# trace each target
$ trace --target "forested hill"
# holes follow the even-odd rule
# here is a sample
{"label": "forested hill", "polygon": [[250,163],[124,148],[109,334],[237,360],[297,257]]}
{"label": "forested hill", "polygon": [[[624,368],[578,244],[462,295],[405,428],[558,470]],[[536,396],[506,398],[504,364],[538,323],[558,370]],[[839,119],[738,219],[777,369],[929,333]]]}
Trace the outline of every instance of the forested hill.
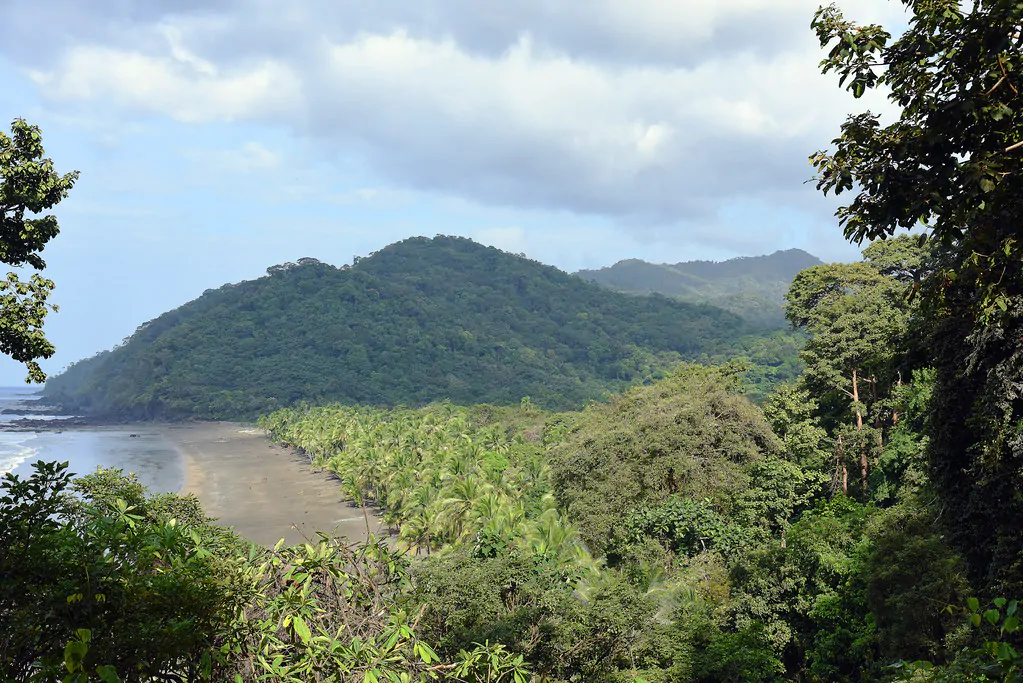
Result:
{"label": "forested hill", "polygon": [[655,297],[637,297],[614,293],[551,267],[461,238],[410,238],[339,269],[311,258],[269,268],[267,277],[218,288],[140,327],[121,347],[78,363],[48,381],[44,394],[53,401],[88,413],[129,418],[246,417],[300,401],[415,405],[445,399],[458,403],[516,403],[525,396],[546,407],[573,407],[659,373],[684,359],[722,358],[764,343],[743,319],[721,309]]}
{"label": "forested hill", "polygon": [[783,298],[796,273],[806,268],[823,264],[819,258],[799,249],[790,249],[763,256],[736,258],[721,262],[705,261],[693,261],[674,264],[654,264],[636,259],[623,260],[611,266],[597,270],[580,270],[576,275],[618,291],[640,294],[656,293],[694,303],[708,303],[736,313],[750,321],[768,327],[784,327]]}

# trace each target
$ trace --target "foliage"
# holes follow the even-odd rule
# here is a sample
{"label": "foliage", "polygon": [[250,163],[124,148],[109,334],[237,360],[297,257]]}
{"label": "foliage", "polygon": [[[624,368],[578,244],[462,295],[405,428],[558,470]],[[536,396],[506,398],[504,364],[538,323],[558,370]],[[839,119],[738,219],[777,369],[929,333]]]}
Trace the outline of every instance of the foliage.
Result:
{"label": "foliage", "polygon": [[833,153],[818,152],[810,158],[819,172],[818,188],[839,193],[856,189],[857,196],[837,214],[848,238],[855,242],[883,238],[921,222],[941,244],[968,248],[963,257],[975,254],[970,271],[958,275],[973,278],[981,294],[977,312],[999,308],[1017,275],[1003,280],[1002,270],[1018,271],[1019,247],[1016,237],[1021,177],[1019,162],[1023,121],[1016,105],[1020,80],[1020,21],[1023,10],[1012,0],[992,0],[964,7],[956,0],[942,0],[924,3],[905,2],[910,11],[909,29],[896,40],[879,25],[861,26],[845,19],[835,6],[820,9],[812,24],[829,56],[821,63],[823,72],[836,71],[842,83],[858,97],[871,88],[889,88],[888,98],[900,107],[899,119],[884,127],[870,112],[848,117]]}
{"label": "foliage", "polygon": [[828,469],[828,462],[831,452],[827,431],[821,426],[818,419],[819,403],[806,388],[793,385],[780,385],[763,406],[764,417],[769,421],[773,432],[783,441],[786,459],[811,471],[824,471]]}
{"label": "foliage", "polygon": [[985,606],[975,597],[971,597],[958,609],[950,606],[945,610],[950,613],[960,612],[966,616],[969,624],[976,631],[978,644],[962,648],[948,665],[936,666],[926,659],[909,662],[900,660],[888,668],[900,673],[898,682],[921,681],[936,683],[967,682],[1014,683],[1023,677],[1020,654],[1017,649],[1020,642],[1019,634],[1018,601],[1000,597]]}
{"label": "foliage", "polygon": [[293,547],[258,548],[243,541],[228,530],[211,525],[194,498],[166,494],[150,496],[134,477],[106,469],[72,482],[65,463],[36,463],[31,477],[5,476],[0,503],[0,672],[2,680],[124,683],[150,681],[315,681],[408,683],[435,680],[469,683],[528,680],[531,674],[522,659],[498,644],[472,644],[445,663],[416,630],[422,611],[410,616],[399,603],[407,582],[408,561],[384,542],[350,543],[326,537]]}
{"label": "foliage", "polygon": [[920,284],[922,313],[917,322],[926,339],[924,364],[936,369],[930,413],[928,456],[932,478],[949,511],[949,534],[966,556],[975,578],[998,590],[1016,594],[1023,585],[1023,506],[1019,494],[1023,457],[1020,426],[1023,422],[1023,272],[1019,238],[1022,193],[1023,115],[1018,105],[1023,63],[1020,26],[1023,8],[1012,0],[907,2],[909,28],[895,40],[883,27],[850,22],[833,6],[819,10],[813,25],[828,54],[822,65],[858,96],[871,89],[883,89],[900,110],[898,119],[886,124],[869,111],[848,117],[831,152],[818,152],[811,159],[818,171],[818,187],[825,192],[855,192],[854,198],[837,212],[849,240],[882,239],[921,223],[936,252],[934,260]]}
{"label": "foliage", "polygon": [[935,528],[934,512],[911,499],[872,517],[864,532],[864,539],[854,554],[854,577],[849,586],[850,592],[862,592],[863,603],[876,627],[876,637],[881,661],[924,656],[929,653],[945,654],[945,637],[954,631],[956,623],[943,608],[963,601],[969,592],[963,558],[950,547],[940,530]]}
{"label": "foliage", "polygon": [[741,683],[765,683],[779,680],[784,671],[784,666],[771,647],[761,624],[755,623],[737,632],[716,633],[712,636],[698,658],[695,668],[696,680],[702,680]]}
{"label": "foliage", "polygon": [[282,543],[245,568],[246,577],[255,582],[255,595],[243,608],[241,623],[236,625],[241,642],[233,642],[231,663],[240,676],[252,672],[254,678],[293,682],[322,681],[416,681],[430,677],[430,665],[439,662],[436,652],[416,634],[416,621],[396,605],[395,595],[403,580],[407,565],[401,557],[381,542],[362,544],[341,542],[322,534],[316,542],[284,549]]}
{"label": "foliage", "polygon": [[35,463],[35,473],[25,480],[6,474],[0,490],[0,679],[51,681],[64,669],[83,681],[100,667],[113,667],[122,681],[148,681],[157,676],[179,675],[190,681],[212,673],[218,640],[247,589],[230,557],[242,544],[232,533],[208,525],[194,498],[146,497],[137,481],[109,471],[71,485],[77,497],[67,496],[71,482],[66,463]]}
{"label": "foliage", "polygon": [[778,329],[786,326],[782,307],[783,297],[796,273],[804,269],[821,264],[820,260],[801,250],[791,249],[764,256],[735,258],[722,262],[698,261],[657,265],[634,259],[620,261],[612,266],[595,270],[580,270],[576,275],[618,291],[641,294],[658,294],[695,303],[706,303],[731,311],[754,323],[769,329]]}
{"label": "foliage", "polygon": [[[238,589],[206,647],[211,675],[271,680],[632,681],[868,681],[880,678],[888,661],[925,657],[945,662],[963,645],[950,616],[939,609],[967,595],[962,562],[935,527],[935,511],[900,482],[910,467],[884,466],[901,492],[887,510],[830,493],[826,431],[817,420],[818,405],[805,388],[783,387],[765,403],[766,416],[741,395],[742,366],[684,366],[664,380],[575,414],[550,415],[523,399],[517,407],[440,405],[388,410],[335,405],[281,410],[260,420],[273,439],[304,451],[314,466],[335,475],[346,497],[377,509],[393,531],[392,539],[353,543],[324,536],[294,548],[244,550],[229,544],[214,554]],[[79,480],[75,487],[86,497],[116,497],[154,523],[171,514],[184,527],[209,525],[194,502],[174,496],[148,496],[137,483],[106,470]],[[907,448],[916,442],[930,376],[925,373],[904,384],[894,405]],[[65,631],[60,654],[83,652],[81,672],[126,673],[91,648],[104,631],[92,622]],[[69,503],[68,520],[88,519],[90,506]],[[582,468],[573,463],[581,448],[600,456]],[[575,496],[561,509],[551,491]],[[169,675],[192,681],[185,670],[171,666]],[[676,487],[660,485],[676,472]]]}
{"label": "foliage", "polygon": [[710,507],[707,500],[699,501],[673,496],[657,507],[643,507],[632,511],[622,524],[620,534],[624,541],[624,547],[608,549],[608,556],[621,558],[627,555],[630,544],[638,544],[647,539],[653,539],[661,543],[670,558],[690,558],[712,549],[730,556],[740,553],[752,544],[747,530],[735,524],[730,523]]}
{"label": "foliage", "polygon": [[581,572],[568,570],[548,556],[516,550],[492,557],[475,557],[464,548],[424,561],[415,574],[415,603],[422,606],[424,634],[435,638],[440,653],[449,655],[476,642],[500,642],[524,656],[534,671],[561,681],[581,676],[583,680],[602,680],[610,672],[620,668],[639,629],[652,609],[652,604],[623,581],[609,575],[585,583]]}
{"label": "foliage", "polygon": [[[829,606],[839,599],[851,569],[851,554],[861,538],[869,510],[841,495],[830,501],[820,501],[787,530],[785,543],[763,544],[736,558],[730,569],[733,603],[731,618],[739,628],[758,623],[763,625],[764,633],[778,653],[784,653],[792,666],[811,674],[814,667],[814,640],[818,637],[834,637],[842,633],[837,624],[828,621],[832,611]],[[847,646],[838,653],[843,656],[856,657],[862,654],[853,647]],[[834,659],[828,656],[826,662],[829,666]]]}
{"label": "foliage", "polygon": [[[411,614],[425,609],[420,626],[441,657],[452,658],[478,644],[500,643],[537,673],[557,679],[611,680],[643,662],[643,676],[672,675],[743,676],[759,670],[768,681],[779,665],[775,644],[750,620],[734,626],[727,618],[727,572],[716,556],[731,564],[764,544],[774,545],[821,494],[823,479],[789,459],[760,414],[741,394],[741,365],[716,368],[685,366],[665,380],[579,414],[546,415],[525,402],[518,408],[433,406],[414,410],[383,410],[337,406],[280,410],[260,421],[273,439],[302,449],[314,464],[335,474],[352,499],[377,504],[384,519],[395,527],[400,544],[415,550]],[[589,507],[558,510],[549,494],[550,458],[556,469],[579,445],[607,442],[606,451],[647,475],[644,480],[611,482],[592,497]],[[599,512],[608,506],[607,492],[628,486],[638,491],[606,533],[607,544],[581,541],[592,519],[578,510]],[[657,470],[674,470],[685,488],[642,491]],[[725,665],[717,649],[729,643],[762,659],[744,669],[739,658]],[[650,459],[638,462],[624,440],[639,435],[659,449],[634,446]],[[610,460],[605,475],[587,465],[590,480],[615,474],[621,467]],[[694,611],[688,605],[693,590],[707,596]],[[607,570],[590,553],[606,551]],[[717,588],[707,577],[712,572],[721,577]],[[673,465],[655,457],[677,459]]]}
{"label": "foliage", "polygon": [[865,260],[859,263],[818,266],[799,272],[787,295],[787,315],[790,321],[811,335],[801,356],[807,368],[801,382],[821,403],[835,407],[826,423],[838,441],[836,475],[844,492],[848,493],[848,471],[850,464],[859,471],[863,496],[869,493],[870,460],[875,460],[896,420],[891,405],[892,396],[904,370],[910,319],[915,306],[909,301],[906,284],[897,276],[910,267],[906,262],[918,262],[926,258],[925,252],[916,246],[912,238],[902,237],[872,245],[864,251]]}
{"label": "foliage", "polygon": [[780,452],[780,445],[759,410],[740,394],[739,367],[707,368],[685,364],[659,383],[626,392],[605,404],[592,405],[575,419],[569,432],[550,451],[554,487],[557,499],[579,526],[583,539],[593,551],[603,551],[614,528],[633,510],[642,505],[657,505],[673,495],[697,499],[709,499],[713,508],[727,515],[735,508],[734,493],[749,487],[750,467],[757,459]]}
{"label": "foliage", "polygon": [[[365,544],[320,537],[296,548],[250,549],[206,520],[193,500],[150,495],[118,473],[102,472],[79,481],[72,500],[62,468],[44,468],[27,482],[8,479],[0,524],[0,599],[2,676],[110,680],[239,680],[716,682],[721,681],[1012,681],[1020,679],[1018,603],[990,596],[1015,593],[1023,583],[1023,335],[1023,271],[1019,252],[1021,5],[1007,0],[909,2],[909,29],[895,41],[880,27],[850,23],[833,7],[819,10],[813,25],[829,53],[822,64],[857,94],[885,87],[902,112],[890,126],[868,113],[849,117],[832,152],[813,155],[820,190],[857,193],[837,215],[852,242],[872,241],[857,264],[807,264],[788,287],[786,316],[801,331],[766,335],[721,310],[604,292],[550,269],[454,238],[408,240],[339,271],[310,259],[274,268],[261,281],[220,289],[141,328],[124,347],[75,368],[50,388],[126,415],[240,414],[307,398],[341,400],[340,404],[279,409],[259,421],[272,438],[306,453],[367,516]],[[741,300],[746,283],[718,279],[726,264],[651,267],[637,262],[614,268]],[[370,538],[367,507],[375,505],[393,536]],[[549,414],[543,410],[599,398],[577,413]],[[713,368],[675,362],[745,358]],[[468,409],[430,400],[491,401]],[[792,357],[800,348],[805,375],[779,385],[801,367]],[[385,410],[351,403],[426,405]],[[923,219],[921,235],[895,235]],[[755,260],[732,265],[740,271],[768,264]]]}
{"label": "foliage", "polygon": [[461,404],[484,402],[513,405],[526,395],[543,407],[574,407],[635,383],[658,377],[683,359],[726,352],[760,334],[745,321],[721,309],[649,297],[639,298],[613,293],[547,266],[457,237],[406,239],[340,270],[312,259],[274,269],[264,278],[223,287],[141,326],[122,347],[76,364],[47,383],[46,396],[78,410],[133,418],[176,417],[248,418],[302,401],[379,405],[421,405],[444,399]]}
{"label": "foliage", "polygon": [[745,366],[742,384],[745,395],[755,404],[761,405],[777,387],[797,381],[804,372],[805,368],[800,356],[806,341],[806,335],[800,330],[787,330],[758,336],[746,337],[734,340],[732,348],[723,353],[703,354],[697,358],[697,362],[704,365],[722,365],[733,363]]}
{"label": "foliage", "polygon": [[386,410],[337,406],[282,410],[260,419],[273,440],[295,447],[309,455],[313,465],[337,476],[350,499],[376,505],[406,547],[428,553],[443,546],[478,540],[480,531],[539,550],[556,550],[567,555],[588,556],[563,516],[559,514],[548,491],[548,468],[539,439],[546,416],[529,407],[496,409],[487,405],[473,410],[444,405],[415,409]]}
{"label": "foliage", "polygon": [[[54,215],[37,216],[65,199],[78,177],[78,171],[60,175],[54,169],[53,162],[45,157],[40,129],[20,119],[14,119],[9,136],[0,131],[0,262],[15,267],[27,266],[42,271],[46,265],[40,254],[48,242],[58,234],[59,226]],[[46,378],[36,359],[53,356],[54,347],[45,337],[42,327],[48,312],[58,308],[46,302],[55,283],[34,272],[26,282],[10,271],[0,285],[0,352],[24,364],[28,371],[27,382],[43,382]]]}

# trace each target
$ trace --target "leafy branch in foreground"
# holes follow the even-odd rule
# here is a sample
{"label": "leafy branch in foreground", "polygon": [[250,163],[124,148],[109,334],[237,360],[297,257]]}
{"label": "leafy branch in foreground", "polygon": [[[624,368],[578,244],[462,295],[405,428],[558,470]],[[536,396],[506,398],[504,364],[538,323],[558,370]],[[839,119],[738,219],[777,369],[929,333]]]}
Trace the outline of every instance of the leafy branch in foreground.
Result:
{"label": "leafy branch in foreground", "polygon": [[236,681],[311,682],[390,682],[520,680],[529,676],[522,659],[496,645],[483,644],[445,663],[417,633],[421,611],[406,613],[401,598],[407,582],[408,561],[385,543],[350,543],[320,535],[319,540],[292,547],[259,548],[210,523],[194,498],[167,494],[150,496],[136,478],[106,469],[73,481],[65,463],[36,462],[31,477],[5,476],[0,492],[0,679],[33,683],[102,681],[109,683]]}
{"label": "leafy branch in foreground", "polygon": [[931,661],[898,662],[887,668],[900,673],[899,681],[928,681],[934,683],[960,683],[965,681],[1012,683],[1023,680],[1023,656],[1017,649],[1020,645],[1019,601],[998,597],[984,607],[977,598],[970,597],[965,607],[955,608],[951,606],[945,609],[950,613],[962,612],[980,640],[979,646],[963,648],[948,665],[936,666]]}
{"label": "leafy branch in foreground", "polygon": [[[53,207],[67,196],[78,177],[77,171],[61,175],[55,171],[51,159],[45,158],[40,129],[20,119],[14,119],[10,136],[0,132],[0,262],[15,267],[28,266],[41,271],[46,265],[40,254],[47,244],[60,231],[54,215],[33,217]],[[54,347],[45,337],[42,328],[47,313],[58,308],[46,302],[54,286],[53,282],[34,272],[26,282],[11,271],[0,284],[0,352],[26,365],[28,372],[27,382],[43,382],[46,378],[36,359],[53,356]]]}
{"label": "leafy branch in foreground", "polygon": [[909,28],[895,39],[881,27],[848,21],[834,5],[819,10],[812,25],[828,54],[820,65],[857,96],[880,89],[899,110],[891,122],[869,111],[849,115],[831,149],[811,155],[819,190],[854,196],[836,212],[847,239],[855,243],[889,238],[899,231],[919,229],[934,248],[933,272],[919,283],[921,313],[915,322],[924,341],[922,365],[936,368],[928,426],[930,473],[948,511],[950,537],[968,559],[974,580],[1002,593],[1017,594],[1023,587],[1023,534],[1023,501],[1018,494],[1023,481],[1023,439],[1019,439],[1023,407],[1023,247],[1019,236],[1023,217],[1023,107],[1019,107],[1023,85],[1023,6],[1015,0],[982,0],[968,4],[957,0],[905,1]]}

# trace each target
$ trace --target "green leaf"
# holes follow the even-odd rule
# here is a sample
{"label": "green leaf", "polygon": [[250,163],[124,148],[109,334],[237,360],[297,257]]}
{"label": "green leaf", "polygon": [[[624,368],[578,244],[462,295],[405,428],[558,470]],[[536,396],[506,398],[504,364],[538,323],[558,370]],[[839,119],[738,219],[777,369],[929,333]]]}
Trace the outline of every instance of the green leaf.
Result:
{"label": "green leaf", "polygon": [[308,644],[311,638],[311,633],[310,629],[302,617],[296,615],[293,619],[294,630],[304,644]]}
{"label": "green leaf", "polygon": [[979,611],[979,600],[974,597],[970,597],[967,601],[968,608],[973,612]]}
{"label": "green leaf", "polygon": [[429,664],[434,661],[438,661],[439,657],[433,649],[430,646],[423,642],[419,642],[417,645],[419,656],[425,664]]}
{"label": "green leaf", "polygon": [[105,683],[122,683],[121,679],[118,676],[114,667],[110,665],[97,666],[96,672],[100,679]]}
{"label": "green leaf", "polygon": [[992,625],[996,625],[1000,617],[999,611],[995,609],[990,609],[985,611],[983,617]]}
{"label": "green leaf", "polygon": [[72,673],[79,670],[89,648],[87,643],[80,641],[71,641],[66,645],[64,655],[64,664],[68,671]]}

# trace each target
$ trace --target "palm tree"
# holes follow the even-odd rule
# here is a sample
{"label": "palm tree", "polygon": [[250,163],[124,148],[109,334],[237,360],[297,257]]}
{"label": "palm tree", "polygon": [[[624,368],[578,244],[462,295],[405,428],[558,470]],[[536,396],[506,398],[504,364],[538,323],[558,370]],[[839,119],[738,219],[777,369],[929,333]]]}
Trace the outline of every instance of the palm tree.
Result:
{"label": "palm tree", "polygon": [[349,472],[342,479],[342,490],[344,495],[361,507],[365,522],[367,543],[371,541],[371,530],[363,486],[363,480],[359,475],[353,472]]}
{"label": "palm tree", "polygon": [[464,525],[469,513],[482,493],[488,491],[490,487],[485,484],[480,484],[477,478],[467,478],[457,480],[444,491],[448,494],[441,502],[442,509],[448,514],[447,524],[453,531],[453,537],[456,542],[462,537]]}

